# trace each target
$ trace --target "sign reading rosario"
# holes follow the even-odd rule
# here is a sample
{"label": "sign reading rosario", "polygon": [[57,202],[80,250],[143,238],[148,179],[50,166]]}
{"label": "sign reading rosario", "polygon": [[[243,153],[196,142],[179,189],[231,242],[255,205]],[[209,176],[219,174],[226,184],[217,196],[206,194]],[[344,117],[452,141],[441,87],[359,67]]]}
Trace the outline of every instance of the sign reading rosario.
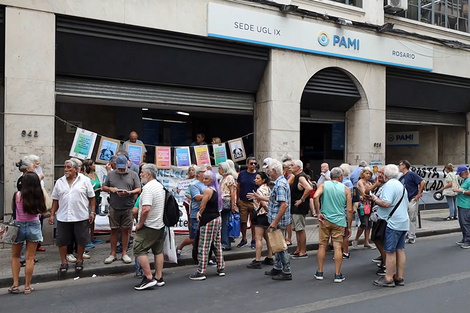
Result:
{"label": "sign reading rosario", "polygon": [[433,67],[433,46],[420,44],[400,38],[366,32],[358,31],[351,27],[344,27],[330,23],[320,22],[313,20],[301,20],[284,16],[279,13],[262,13],[252,10],[213,3],[208,3],[208,36],[252,43],[337,57],[382,64],[432,71]]}

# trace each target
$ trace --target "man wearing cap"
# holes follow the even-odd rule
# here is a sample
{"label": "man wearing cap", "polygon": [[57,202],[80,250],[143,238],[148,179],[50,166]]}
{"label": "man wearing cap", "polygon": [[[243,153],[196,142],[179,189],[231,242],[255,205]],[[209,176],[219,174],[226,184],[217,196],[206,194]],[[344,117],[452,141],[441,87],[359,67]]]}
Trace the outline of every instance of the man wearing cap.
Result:
{"label": "man wearing cap", "polygon": [[405,160],[401,160],[399,163],[399,169],[402,175],[398,180],[405,186],[408,196],[409,203],[408,206],[408,212],[410,224],[409,230],[407,234],[408,242],[410,244],[415,244],[416,234],[417,222],[419,199],[421,196],[426,184],[426,181],[415,173],[409,170],[411,165],[409,161]]}
{"label": "man wearing cap", "polygon": [[131,263],[132,259],[127,255],[127,251],[130,233],[133,225],[132,209],[134,205],[136,196],[141,193],[141,184],[138,176],[135,172],[128,169],[128,159],[123,155],[116,157],[116,170],[109,173],[103,186],[103,191],[110,193],[109,222],[111,229],[110,243],[111,247],[111,254],[105,259],[104,264],[110,264],[116,260],[116,249],[119,232],[122,232],[122,259],[124,263]]}
{"label": "man wearing cap", "polygon": [[457,173],[455,173],[463,179],[460,188],[453,189],[454,192],[457,192],[457,198],[458,218],[460,226],[462,233],[462,239],[455,243],[461,247],[461,248],[466,249],[470,248],[470,178],[468,180],[469,172],[466,166],[462,165],[458,166]]}

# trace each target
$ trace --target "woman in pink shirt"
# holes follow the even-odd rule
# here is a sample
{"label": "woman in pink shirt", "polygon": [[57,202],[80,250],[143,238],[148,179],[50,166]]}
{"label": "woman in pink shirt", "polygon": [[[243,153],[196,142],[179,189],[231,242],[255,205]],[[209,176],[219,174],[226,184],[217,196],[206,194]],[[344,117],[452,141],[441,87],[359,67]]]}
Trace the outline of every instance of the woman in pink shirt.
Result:
{"label": "woman in pink shirt", "polygon": [[45,201],[39,178],[37,174],[33,172],[25,172],[22,178],[22,185],[21,192],[19,191],[14,195],[13,202],[13,208],[16,212],[15,225],[19,226],[18,234],[15,243],[12,244],[12,251],[11,266],[13,278],[13,284],[8,290],[9,293],[18,294],[19,290],[20,256],[23,244],[26,242],[26,255],[25,278],[25,284],[24,293],[29,294],[35,289],[30,286],[34,268],[34,259],[35,253],[38,243],[43,240],[39,216],[46,211]]}

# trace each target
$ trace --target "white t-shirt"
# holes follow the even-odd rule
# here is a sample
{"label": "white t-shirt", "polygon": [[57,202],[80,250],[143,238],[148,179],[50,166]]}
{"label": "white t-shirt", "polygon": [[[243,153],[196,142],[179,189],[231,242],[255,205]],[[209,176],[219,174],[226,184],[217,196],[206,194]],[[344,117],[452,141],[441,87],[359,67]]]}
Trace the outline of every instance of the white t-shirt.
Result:
{"label": "white t-shirt", "polygon": [[139,202],[139,211],[138,215],[139,219],[142,211],[142,207],[146,205],[150,205],[151,207],[146,220],[145,219],[144,225],[150,228],[156,229],[160,229],[164,227],[163,216],[164,208],[165,192],[162,185],[155,178],[143,186]]}
{"label": "white t-shirt", "polygon": [[58,179],[54,187],[51,197],[54,200],[58,200],[57,220],[61,222],[75,222],[89,219],[89,198],[94,198],[95,194],[89,178],[78,172],[78,175],[70,187],[64,175]]}

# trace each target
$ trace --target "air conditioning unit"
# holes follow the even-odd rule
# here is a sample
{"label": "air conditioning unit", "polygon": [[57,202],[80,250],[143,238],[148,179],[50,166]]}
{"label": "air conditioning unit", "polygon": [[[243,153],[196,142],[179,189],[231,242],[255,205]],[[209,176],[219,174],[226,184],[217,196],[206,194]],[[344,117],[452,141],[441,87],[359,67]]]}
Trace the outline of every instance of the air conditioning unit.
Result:
{"label": "air conditioning unit", "polygon": [[388,13],[397,13],[408,9],[408,0],[384,0],[384,11]]}

